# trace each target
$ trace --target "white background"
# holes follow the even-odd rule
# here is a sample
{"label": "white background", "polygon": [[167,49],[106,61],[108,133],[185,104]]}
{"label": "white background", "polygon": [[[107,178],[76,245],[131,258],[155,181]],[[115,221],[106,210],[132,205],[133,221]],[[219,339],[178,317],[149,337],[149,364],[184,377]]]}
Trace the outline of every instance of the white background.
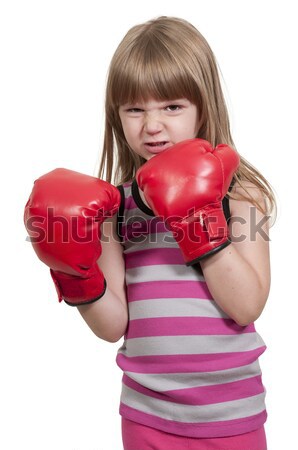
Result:
{"label": "white background", "polygon": [[258,167],[272,184],[278,196],[279,207],[277,220],[271,232],[272,284],[269,300],[263,313],[256,325],[268,348],[261,358],[269,417],[266,426],[269,450],[293,448],[297,440],[297,373],[295,369],[297,334],[297,281],[295,256],[297,252],[296,160],[297,144],[297,46],[298,34],[294,1],[237,1],[197,0],[193,2],[169,0],[103,2],[86,0],[16,1],[1,1],[0,18],[1,65],[0,77],[1,101],[0,105],[1,147],[1,314],[0,318],[1,348],[0,397],[1,419],[0,447],[6,450],[118,450],[122,449],[118,408],[122,374],[115,362],[116,352],[121,343],[110,344],[95,337],[85,324],[76,309],[57,302],[56,294],[47,269],[36,257],[26,237],[22,219],[23,209],[35,178],[57,167],[65,167],[92,175],[96,172],[102,140],[103,100],[106,75],[110,58],[125,33],[131,26],[160,15],[175,15],[191,21],[205,36],[216,54],[223,75],[234,139],[240,153]]}

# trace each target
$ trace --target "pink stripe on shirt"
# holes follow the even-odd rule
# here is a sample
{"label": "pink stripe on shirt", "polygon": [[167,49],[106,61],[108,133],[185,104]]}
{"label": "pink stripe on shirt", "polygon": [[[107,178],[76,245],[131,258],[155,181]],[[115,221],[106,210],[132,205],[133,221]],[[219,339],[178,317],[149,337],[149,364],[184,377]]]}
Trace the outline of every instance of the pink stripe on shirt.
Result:
{"label": "pink stripe on shirt", "polygon": [[221,384],[219,383],[215,385],[189,388],[165,391],[158,393],[144,387],[125,375],[123,377],[123,383],[130,388],[140,393],[156,399],[178,403],[193,405],[205,405],[226,402],[260,394],[264,392],[264,388],[261,382],[261,377],[257,376],[237,381]]}
{"label": "pink stripe on shirt", "polygon": [[127,292],[128,302],[140,300],[159,298],[190,298],[207,299],[212,300],[212,297],[206,283],[203,281],[185,281],[154,281],[129,284],[127,287]]}
{"label": "pink stripe on shirt", "polygon": [[168,336],[191,335],[230,335],[234,334],[254,332],[255,330],[253,323],[243,328],[231,319],[214,318],[204,317],[161,317],[157,318],[136,319],[130,321],[127,338],[133,338],[153,336]]}
{"label": "pink stripe on shirt", "polygon": [[165,248],[161,250],[151,249],[126,254],[125,261],[127,270],[128,269],[143,266],[155,265],[172,264],[178,264],[185,265],[180,249],[176,248]]}
{"label": "pink stripe on shirt", "polygon": [[140,373],[181,373],[218,371],[251,364],[265,351],[266,347],[262,346],[250,351],[241,352],[202,354],[168,355],[136,356],[130,357],[118,352],[116,362],[124,371]]}
{"label": "pink stripe on shirt", "polygon": [[261,427],[267,419],[267,414],[265,410],[258,414],[246,417],[242,417],[238,419],[221,421],[209,423],[187,423],[161,418],[130,407],[121,402],[120,407],[120,414],[124,417],[128,419],[148,426],[157,429],[167,432],[184,436],[195,437],[213,438],[227,436],[240,435],[246,433],[248,424],[251,430],[255,430]]}

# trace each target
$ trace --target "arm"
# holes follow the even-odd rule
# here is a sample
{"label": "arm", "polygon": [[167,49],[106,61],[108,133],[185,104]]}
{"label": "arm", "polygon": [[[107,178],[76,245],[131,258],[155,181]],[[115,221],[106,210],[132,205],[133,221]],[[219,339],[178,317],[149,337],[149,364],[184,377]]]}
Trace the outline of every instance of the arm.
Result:
{"label": "arm", "polygon": [[[34,250],[41,261],[48,266],[57,291],[59,301],[64,300],[69,306],[78,306],[91,329],[100,337],[109,341],[113,342],[119,339],[125,331],[127,323],[127,315],[124,284],[124,267],[120,243],[113,238],[113,226],[116,222],[115,214],[120,204],[120,193],[118,189],[108,182],[74,171],[58,168],[38,178],[35,182],[24,211],[24,221]],[[110,242],[105,243],[101,236],[101,228],[103,223],[114,216],[106,226]],[[104,243],[104,252],[101,250]]]}
{"label": "arm", "polygon": [[[268,221],[258,209],[248,202],[230,199],[231,220],[229,225],[232,244],[219,252],[202,260],[201,267],[208,287],[215,300],[222,310],[240,325],[244,326],[256,320],[260,315],[265,305],[269,293],[270,283],[270,275]],[[260,201],[260,193],[253,185],[249,185],[252,195]]]}
{"label": "arm", "polygon": [[102,225],[102,253],[98,263],[100,268],[104,274],[107,284],[107,288],[103,297],[99,300],[93,303],[86,305],[78,306],[78,310],[92,331],[100,338],[110,342],[117,342],[124,334],[126,330],[128,322],[128,314],[125,285],[125,274],[124,263],[121,244],[116,233],[116,215],[114,217],[105,221]]}
{"label": "arm", "polygon": [[[219,144],[214,148],[206,140],[194,139],[179,143],[165,150],[148,161],[138,169],[136,176],[138,184],[150,206],[157,215],[163,218],[174,235],[187,265],[194,265],[200,262],[209,290],[222,310],[239,324],[244,326],[252,322],[260,315],[268,296],[270,280],[269,265],[268,226],[256,233],[259,222],[266,218],[249,202],[231,199],[230,206],[233,219],[230,224],[232,238],[230,242],[227,224],[222,207],[222,200],[229,188],[233,175],[239,166],[240,158],[236,151],[224,144]],[[261,195],[252,183],[247,185],[256,199],[261,199]],[[255,211],[255,221],[253,216],[250,211]]]}

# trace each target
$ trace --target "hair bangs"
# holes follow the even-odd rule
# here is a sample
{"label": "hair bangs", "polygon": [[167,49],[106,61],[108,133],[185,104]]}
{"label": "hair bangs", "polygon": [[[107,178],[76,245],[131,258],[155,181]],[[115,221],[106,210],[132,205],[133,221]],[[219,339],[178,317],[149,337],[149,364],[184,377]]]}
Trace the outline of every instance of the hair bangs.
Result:
{"label": "hair bangs", "polygon": [[118,77],[115,77],[115,82],[112,88],[114,104],[118,106],[128,103],[134,103],[138,101],[147,101],[151,98],[160,101],[186,98],[192,101],[196,90],[196,86],[195,82],[190,75],[187,70],[184,70],[169,52],[162,48],[147,45],[144,52],[142,48],[137,52],[132,52],[126,62],[121,68],[121,72]]}

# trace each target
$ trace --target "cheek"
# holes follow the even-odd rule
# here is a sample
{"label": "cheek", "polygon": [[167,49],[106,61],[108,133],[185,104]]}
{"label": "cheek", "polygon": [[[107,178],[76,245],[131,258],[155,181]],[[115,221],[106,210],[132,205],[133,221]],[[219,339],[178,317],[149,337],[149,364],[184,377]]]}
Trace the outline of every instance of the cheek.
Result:
{"label": "cheek", "polygon": [[184,129],[181,130],[181,133],[184,134],[185,138],[188,139],[192,139],[196,137],[198,133],[199,127],[197,123],[189,122],[190,123],[186,123]]}
{"label": "cheek", "polygon": [[122,124],[122,128],[124,136],[127,142],[130,143],[131,140],[130,135],[129,129],[123,122]]}
{"label": "cheek", "polygon": [[195,138],[199,133],[199,131],[202,125],[202,120],[197,112],[194,122],[194,128]]}
{"label": "cheek", "polygon": [[200,125],[198,119],[191,118],[193,119],[189,121],[189,133],[193,135],[193,138],[195,138],[198,134],[200,127]]}
{"label": "cheek", "polygon": [[135,122],[133,123],[129,121],[124,121],[122,122],[122,126],[124,133],[124,134],[127,140],[133,139],[136,136],[137,132],[137,125]]}
{"label": "cheek", "polygon": [[181,134],[183,138],[195,138],[198,134],[199,129],[200,127],[198,115],[191,111],[187,116],[183,118],[183,121],[178,121],[176,125],[177,125],[176,130]]}

